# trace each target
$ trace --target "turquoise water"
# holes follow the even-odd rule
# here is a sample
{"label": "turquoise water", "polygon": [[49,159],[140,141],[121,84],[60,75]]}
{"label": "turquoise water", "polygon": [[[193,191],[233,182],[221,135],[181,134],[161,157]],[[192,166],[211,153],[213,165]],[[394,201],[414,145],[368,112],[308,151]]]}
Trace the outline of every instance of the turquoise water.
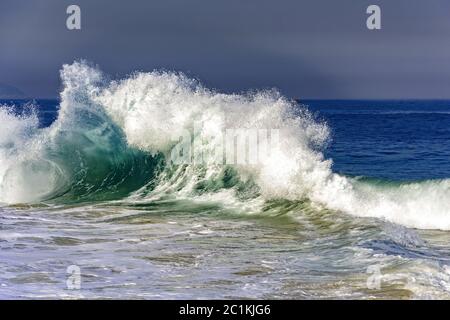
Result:
{"label": "turquoise water", "polygon": [[[447,180],[450,176],[450,101],[291,101],[272,91],[246,95],[224,95],[207,89],[182,75],[163,73],[140,74],[114,83],[107,82],[100,71],[79,63],[64,67],[62,74],[64,89],[59,100],[1,101],[0,176],[0,298],[127,298],[150,299],[244,298],[302,299],[449,298],[450,288],[450,232],[450,184]],[[265,162],[251,165],[189,164],[171,166],[168,155],[176,143],[168,138],[174,131],[178,139],[181,127],[190,129],[197,120],[206,129],[200,133],[206,150],[217,142],[213,133],[232,127],[280,129],[280,145]],[[71,291],[67,285],[69,265],[80,269],[80,286]]]}

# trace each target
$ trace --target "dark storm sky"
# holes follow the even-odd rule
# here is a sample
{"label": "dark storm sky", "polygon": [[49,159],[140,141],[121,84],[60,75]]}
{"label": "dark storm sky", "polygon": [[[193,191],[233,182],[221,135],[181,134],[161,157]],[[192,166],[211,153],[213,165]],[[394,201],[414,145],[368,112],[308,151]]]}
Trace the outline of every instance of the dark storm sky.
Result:
{"label": "dark storm sky", "polygon": [[[149,71],[158,68],[182,71],[201,80],[206,85],[225,92],[276,87],[289,97],[310,98],[450,98],[450,1],[446,0],[337,0],[269,0],[134,0],[122,1],[100,0],[39,0],[0,0],[0,83],[16,86],[32,97],[56,97],[60,89],[59,70],[62,64],[83,58],[98,64],[102,70],[117,78],[136,70]],[[366,7],[371,4],[379,4],[382,10],[382,31],[369,31],[366,27]],[[66,7],[71,4],[78,4],[82,11],[82,31],[68,31],[66,27]]]}

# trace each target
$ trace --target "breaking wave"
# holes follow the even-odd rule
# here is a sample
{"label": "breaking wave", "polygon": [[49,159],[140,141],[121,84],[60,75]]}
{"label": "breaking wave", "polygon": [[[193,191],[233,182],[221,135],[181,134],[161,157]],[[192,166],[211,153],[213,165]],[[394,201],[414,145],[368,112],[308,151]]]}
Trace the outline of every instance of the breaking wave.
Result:
{"label": "breaking wave", "polygon": [[[272,200],[294,201],[307,201],[314,210],[328,209],[358,216],[382,218],[392,222],[415,228],[450,230],[450,180],[428,181],[414,183],[374,182],[346,177],[332,172],[332,159],[325,159],[321,151],[329,139],[329,131],[326,124],[316,120],[306,109],[288,100],[275,91],[263,91],[244,94],[222,94],[205,88],[197,81],[178,73],[166,72],[137,73],[121,81],[110,81],[99,69],[84,62],[76,62],[61,69],[63,87],[58,118],[50,127],[40,128],[35,109],[19,116],[7,107],[0,108],[0,202],[8,204],[46,202],[59,203],[118,200],[140,202],[147,202],[163,197],[207,199],[221,202],[225,205],[250,206],[257,212]],[[230,128],[279,130],[278,144],[256,164],[225,165],[212,161],[216,150],[223,144],[223,132]],[[193,151],[192,158],[202,156],[202,163],[173,164],[170,157],[186,131],[202,141]],[[200,123],[200,130],[193,130]]]}

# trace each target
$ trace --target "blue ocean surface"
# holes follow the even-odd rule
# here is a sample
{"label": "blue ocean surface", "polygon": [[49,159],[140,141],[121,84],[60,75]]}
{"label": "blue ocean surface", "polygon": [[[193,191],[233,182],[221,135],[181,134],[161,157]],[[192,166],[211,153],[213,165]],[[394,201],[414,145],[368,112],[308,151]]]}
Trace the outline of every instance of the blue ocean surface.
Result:
{"label": "blue ocean surface", "polygon": [[335,171],[350,175],[401,181],[413,181],[429,179],[441,179],[450,177],[450,101],[417,100],[373,101],[315,100],[317,101],[302,101],[311,110],[317,113],[318,117],[326,120],[332,132],[332,140],[324,155],[333,159]]}

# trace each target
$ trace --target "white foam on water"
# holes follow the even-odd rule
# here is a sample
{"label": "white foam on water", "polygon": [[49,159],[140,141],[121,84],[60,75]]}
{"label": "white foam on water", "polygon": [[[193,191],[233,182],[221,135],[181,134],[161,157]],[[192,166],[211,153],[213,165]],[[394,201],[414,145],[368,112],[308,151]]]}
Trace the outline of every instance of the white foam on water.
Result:
{"label": "white foam on water", "polygon": [[[106,113],[112,122],[122,129],[129,146],[154,154],[162,153],[168,155],[186,131],[191,132],[196,125],[201,124],[201,130],[195,133],[204,142],[193,152],[202,154],[207,163],[214,154],[214,150],[223,142],[221,134],[230,128],[279,130],[279,142],[271,152],[257,164],[248,165],[242,164],[233,166],[243,181],[254,181],[258,187],[260,197],[265,200],[278,199],[298,200],[307,198],[317,205],[357,216],[376,217],[414,228],[450,230],[450,180],[432,181],[380,187],[376,185],[357,181],[332,172],[332,160],[325,159],[320,149],[328,141],[329,131],[326,124],[316,121],[305,108],[300,108],[274,90],[240,94],[223,94],[205,88],[196,81],[178,73],[157,71],[148,73],[138,73],[119,81],[108,81],[98,69],[83,62],[76,62],[70,65],[64,65],[61,73],[64,89],[61,94],[61,108],[58,119],[45,134],[49,137],[57,136],[62,129],[67,130],[76,125],[74,114],[80,110]],[[34,187],[42,179],[50,186],[52,182],[41,173],[51,170],[44,164],[28,164],[24,167],[21,162],[13,161],[10,145],[29,145],[23,134],[31,126],[35,131],[36,119],[29,118],[22,119],[2,111],[0,118],[9,134],[5,141],[1,140],[0,167],[0,201],[10,203],[25,200],[39,200],[44,191],[34,193],[26,186],[28,182]],[[215,180],[223,173],[223,165],[212,164],[179,166],[180,173],[166,178],[160,175],[157,187],[147,196],[147,200],[156,194],[170,193],[187,197],[192,194],[199,182]],[[27,179],[13,178],[5,179],[7,170]],[[45,139],[33,139],[34,144],[44,143]],[[229,201],[230,193],[225,192],[223,201]],[[22,194],[31,194],[36,199],[29,199]],[[38,161],[36,154],[30,158]]]}

